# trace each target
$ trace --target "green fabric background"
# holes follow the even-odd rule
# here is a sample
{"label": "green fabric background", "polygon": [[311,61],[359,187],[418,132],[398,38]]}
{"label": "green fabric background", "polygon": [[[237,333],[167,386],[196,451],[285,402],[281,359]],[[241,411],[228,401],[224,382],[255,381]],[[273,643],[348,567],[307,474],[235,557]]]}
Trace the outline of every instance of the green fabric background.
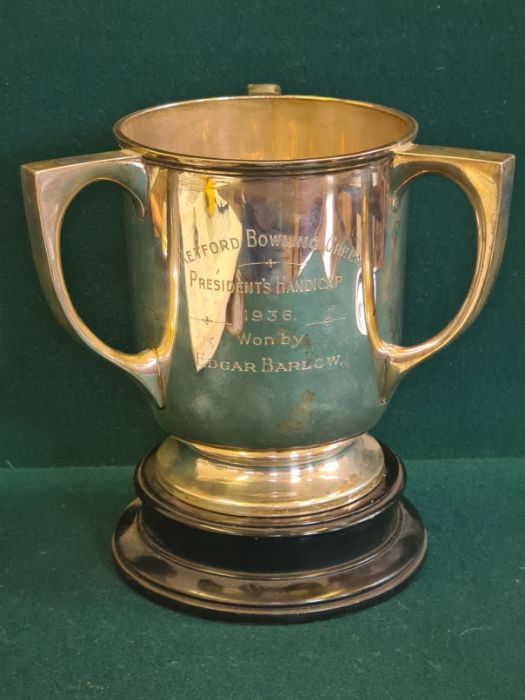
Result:
{"label": "green fabric background", "polygon": [[[323,698],[490,699],[525,697],[524,652],[524,469],[525,437],[523,414],[525,343],[525,160],[525,6],[517,0],[412,0],[352,2],[297,0],[104,1],[6,0],[0,4],[0,149],[1,153],[0,360],[0,473],[0,695],[8,699],[160,698],[267,699]],[[499,281],[481,318],[456,344],[415,371],[400,388],[376,433],[408,461],[409,493],[431,533],[429,555],[415,581],[388,602],[350,616],[303,626],[260,627],[206,622],[164,610],[134,594],[118,579],[110,560],[109,541],[116,519],[132,496],[131,470],[110,465],[130,465],[162,437],[141,395],[125,376],[76,343],[54,322],[41,293],[31,260],[17,169],[24,162],[114,149],[110,127],[118,117],[139,108],[175,100],[244,92],[247,82],[280,82],[286,92],[340,96],[384,103],[412,113],[420,122],[419,143],[515,152],[518,162],[508,245]],[[449,183],[431,178],[412,186],[406,304],[406,342],[420,341],[446,324],[463,299],[473,267],[474,219],[463,195]],[[65,219],[63,254],[72,296],[83,317],[103,339],[125,349],[132,348],[120,193],[108,185],[97,185],[77,197]]]}
{"label": "green fabric background", "polygon": [[[367,2],[244,0],[181,2],[122,0],[85,2],[18,1],[0,6],[2,108],[0,114],[2,245],[0,284],[1,465],[18,467],[114,464],[131,464],[162,437],[141,394],[124,375],[79,345],[54,322],[42,296],[31,259],[21,199],[18,168],[24,162],[113,149],[111,126],[118,117],[139,108],[175,100],[244,92],[247,82],[279,81],[286,92],[341,96],[388,104],[413,114],[420,122],[419,142],[517,153],[518,165],[508,245],[499,281],[481,318],[458,343],[416,370],[400,388],[376,433],[405,457],[519,455],[525,447],[522,413],[525,351],[525,184],[520,157],[525,153],[524,27],[525,7],[517,1],[408,0]],[[474,219],[462,193],[450,183],[430,178],[412,187],[406,302],[406,341],[420,340],[442,327],[461,304],[473,269]],[[103,339],[123,348],[130,347],[131,332],[120,193],[109,185],[96,185],[80,195],[66,216],[63,250],[67,276],[78,310]]]}
{"label": "green fabric background", "polygon": [[429,552],[418,577],[396,596],[372,608],[331,620],[300,625],[255,626],[199,620],[155,605],[126,587],[114,571],[108,546],[116,516],[133,496],[130,468],[4,470],[0,518],[2,533],[0,647],[0,695],[7,700],[141,700],[521,700],[525,695],[524,642],[525,612],[525,534],[523,516],[525,459],[474,460],[437,460],[409,462],[408,494],[423,512],[430,535]]}

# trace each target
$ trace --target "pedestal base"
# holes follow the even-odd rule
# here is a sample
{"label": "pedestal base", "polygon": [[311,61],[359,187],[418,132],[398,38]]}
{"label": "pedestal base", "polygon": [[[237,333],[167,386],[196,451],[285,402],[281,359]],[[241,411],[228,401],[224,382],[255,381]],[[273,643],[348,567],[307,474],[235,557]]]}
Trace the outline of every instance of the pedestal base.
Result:
{"label": "pedestal base", "polygon": [[426,552],[426,533],[417,512],[408,502],[400,498],[404,482],[402,463],[384,446],[385,467],[383,477],[373,490],[358,500],[309,517],[282,518],[281,528],[273,519],[271,527],[230,517],[222,521],[216,512],[211,522],[205,512],[198,515],[194,507],[188,522],[188,513],[175,502],[162,502],[149,486],[153,474],[147,472],[148,460],[143,461],[137,470],[136,481],[140,497],[128,507],[117,526],[113,541],[113,552],[118,568],[127,582],[142,593],[163,603],[213,617],[227,617],[248,621],[297,621],[325,617],[374,602],[394,592],[415,572]]}

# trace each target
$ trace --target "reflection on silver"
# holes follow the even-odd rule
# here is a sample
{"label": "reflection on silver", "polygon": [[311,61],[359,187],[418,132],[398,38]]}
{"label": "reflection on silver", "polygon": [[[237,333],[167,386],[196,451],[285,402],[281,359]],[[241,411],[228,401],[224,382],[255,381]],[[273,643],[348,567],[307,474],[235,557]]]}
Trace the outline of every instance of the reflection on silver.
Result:
{"label": "reflection on silver", "polygon": [[[378,167],[371,167],[372,174],[358,170],[322,176],[241,180],[225,177],[208,177],[182,172],[177,181],[181,239],[181,264],[184,274],[192,355],[198,372],[209,366],[218,351],[225,327],[230,335],[239,337],[245,328],[246,311],[256,298],[269,305],[273,296],[321,290],[338,286],[343,278],[338,272],[343,266],[346,288],[350,277],[359,272],[359,258],[363,233],[362,203],[366,201],[368,221],[374,237],[374,255],[377,266],[382,265],[385,235],[383,214],[379,204],[382,200],[384,178],[379,176]],[[338,321],[346,320],[347,315],[335,314],[327,306],[322,320],[307,322],[306,326],[330,327]],[[314,264],[318,254],[322,263],[321,274],[305,274]],[[350,269],[346,262],[357,263]],[[314,308],[323,310],[316,301]]]}
{"label": "reflection on silver", "polygon": [[[417,124],[408,116],[388,108],[344,100],[279,95],[267,94],[187,102],[146,110],[124,118],[114,129],[120,144],[131,150],[30,164],[22,167],[26,209],[37,268],[48,300],[59,321],[90,348],[131,375],[151,398],[158,422],[170,434],[209,450],[224,447],[247,455],[335,445],[371,429],[381,416],[389,396],[404,374],[455,339],[478,315],[495,281],[504,248],[514,167],[512,155],[411,145]],[[452,321],[431,339],[410,348],[401,347],[407,184],[429,171],[450,178],[467,192],[478,221],[478,245],[474,276],[465,301]],[[82,188],[102,178],[118,183],[132,196],[126,206],[128,245],[138,352],[129,355],[107,345],[90,330],[76,312],[68,293],[60,261],[60,225],[69,202]]]}
{"label": "reflection on silver", "polygon": [[[179,179],[179,209],[182,246],[181,255],[183,259],[190,334],[192,351],[197,371],[201,370],[215,354],[227,321],[226,314],[231,294],[228,284],[234,279],[242,240],[242,227],[234,208],[221,194],[213,178],[197,178],[193,175],[182,173]],[[207,286],[202,290],[200,286],[203,280]],[[223,281],[227,284],[215,284]]]}
{"label": "reflection on silver", "polygon": [[354,439],[343,449],[334,455],[297,465],[292,463],[286,466],[236,465],[203,456],[173,438],[168,438],[148,459],[154,461],[148,468],[155,473],[155,481],[163,490],[167,498],[171,497],[205,511],[250,517],[260,517],[266,515],[291,517],[327,510],[356,502],[379,482],[383,476],[384,464],[382,449],[376,440],[367,434]]}

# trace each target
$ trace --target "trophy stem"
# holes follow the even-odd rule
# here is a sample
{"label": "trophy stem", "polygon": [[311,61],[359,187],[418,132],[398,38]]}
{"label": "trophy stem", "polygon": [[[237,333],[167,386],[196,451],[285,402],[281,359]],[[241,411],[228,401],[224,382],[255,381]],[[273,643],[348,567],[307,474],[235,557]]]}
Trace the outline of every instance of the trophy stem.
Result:
{"label": "trophy stem", "polygon": [[228,521],[241,519],[244,531],[259,534],[260,529],[270,535],[275,520],[277,531],[282,535],[285,523],[291,526],[287,534],[292,534],[299,517],[310,517],[314,514],[313,524],[317,527],[318,519],[316,514],[344,506],[350,506],[372,491],[384,477],[385,463],[382,447],[371,436],[364,434],[351,439],[295,450],[263,450],[253,451],[217,448],[205,445],[185,444],[173,437],[169,437],[140,463],[135,477],[140,496],[156,504],[173,518],[201,528],[239,534],[238,529],[230,530]]}
{"label": "trophy stem", "polygon": [[[325,617],[373,603],[390,594],[408,580],[422,562],[426,549],[426,533],[416,510],[402,496],[405,478],[402,462],[382,444],[383,466],[380,479],[371,490],[356,499],[319,512],[273,515],[226,513],[219,507],[215,512],[181,500],[160,486],[156,469],[159,449],[141,461],[136,473],[136,485],[140,498],[132,502],[121,518],[113,539],[113,552],[118,569],[128,583],[142,593],[162,603],[191,610],[203,615],[254,621],[297,621]],[[186,448],[182,445],[180,454],[187,459]]]}

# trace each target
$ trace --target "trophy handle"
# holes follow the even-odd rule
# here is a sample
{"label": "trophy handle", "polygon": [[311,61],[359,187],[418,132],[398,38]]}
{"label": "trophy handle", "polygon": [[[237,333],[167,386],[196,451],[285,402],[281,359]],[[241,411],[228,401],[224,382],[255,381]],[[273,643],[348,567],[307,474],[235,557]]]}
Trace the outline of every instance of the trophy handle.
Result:
{"label": "trophy handle", "polygon": [[474,209],[477,225],[477,247],[476,262],[472,282],[464,302],[456,315],[445,328],[423,343],[406,347],[386,342],[381,338],[377,321],[374,294],[373,253],[371,237],[365,227],[363,251],[363,280],[365,315],[369,341],[380,376],[379,381],[381,399],[385,399],[405,373],[446,346],[464,331],[474,321],[487,299],[498,273],[505,244],[515,161],[514,155],[452,148],[412,145],[395,153],[392,164],[391,177],[391,188],[394,210],[397,199],[406,186],[416,178],[426,174],[436,174],[449,178],[463,189]]}
{"label": "trophy handle", "polygon": [[148,184],[145,168],[141,158],[130,151],[120,151],[27,164],[21,167],[21,172],[26,214],[37,272],[46,297],[56,318],[66,330],[75,335],[86,345],[104,358],[127,372],[145,388],[160,408],[164,405],[164,391],[158,356],[156,349],[149,349],[137,354],[128,354],[112,348],[99,339],[85,324],[75,310],[67,289],[62,268],[60,244],[62,222],[67,207],[77,193],[91,183],[102,180],[114,182],[130,194],[142,217],[147,210]]}

